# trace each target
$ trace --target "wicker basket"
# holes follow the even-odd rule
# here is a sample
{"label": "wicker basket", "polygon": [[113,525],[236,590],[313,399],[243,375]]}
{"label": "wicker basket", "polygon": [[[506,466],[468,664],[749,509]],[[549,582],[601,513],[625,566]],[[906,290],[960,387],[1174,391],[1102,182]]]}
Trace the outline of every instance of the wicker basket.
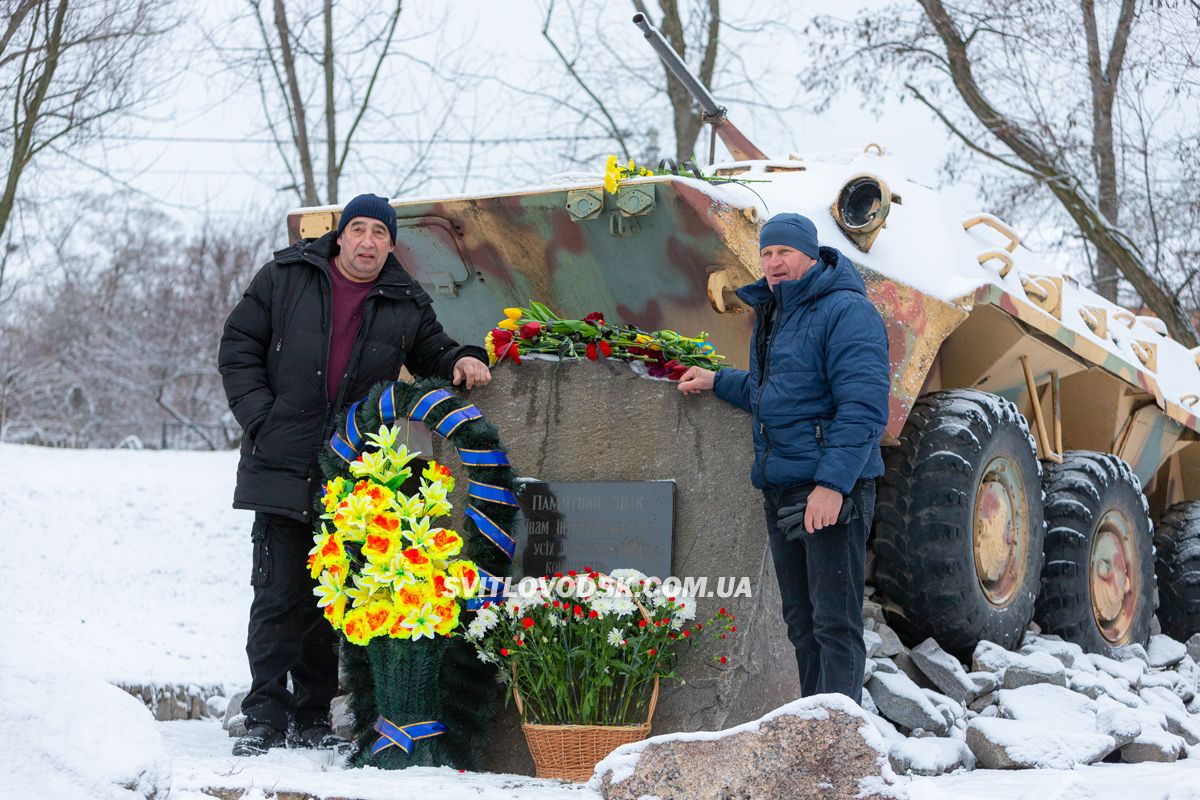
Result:
{"label": "wicker basket", "polygon": [[[649,734],[659,692],[659,682],[655,677],[645,723],[636,725],[620,726],[523,724],[522,728],[535,765],[537,777],[561,779],[577,782],[585,782],[591,778],[597,763],[621,745],[645,739]],[[523,715],[523,705],[514,680],[513,693],[518,712]]]}

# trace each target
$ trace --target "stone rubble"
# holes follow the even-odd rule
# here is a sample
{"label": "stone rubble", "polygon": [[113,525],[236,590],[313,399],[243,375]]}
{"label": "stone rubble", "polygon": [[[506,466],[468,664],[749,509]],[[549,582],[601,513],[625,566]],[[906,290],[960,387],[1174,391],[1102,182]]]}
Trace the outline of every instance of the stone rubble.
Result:
{"label": "stone rubble", "polygon": [[890,641],[893,634],[879,605],[869,600],[862,611],[871,653],[865,678],[864,704],[869,702],[872,720],[888,745],[888,761],[897,774],[932,775],[976,768],[1071,768],[1104,760],[1128,763],[1165,762],[1200,756],[1200,672],[1200,634],[1183,643],[1156,632],[1145,646],[1134,644],[1115,649],[1111,655],[1088,654],[1078,645],[1030,628],[1016,652],[981,640],[965,665],[930,638],[910,649]]}

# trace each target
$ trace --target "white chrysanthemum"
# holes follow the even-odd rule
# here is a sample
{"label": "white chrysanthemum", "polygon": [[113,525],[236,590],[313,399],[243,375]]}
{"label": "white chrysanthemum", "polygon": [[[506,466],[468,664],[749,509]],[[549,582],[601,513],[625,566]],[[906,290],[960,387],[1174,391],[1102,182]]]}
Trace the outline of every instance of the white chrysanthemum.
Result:
{"label": "white chrysanthemum", "polygon": [[683,621],[691,620],[695,618],[696,614],[696,598],[686,595],[680,595],[676,600],[677,607],[674,612],[673,616]]}
{"label": "white chrysanthemum", "polygon": [[607,639],[609,644],[618,647],[622,645],[624,638],[620,629],[613,627],[608,634]]}
{"label": "white chrysanthemum", "polygon": [[486,633],[497,625],[499,621],[499,616],[492,607],[488,607],[477,612],[472,622],[468,625],[467,632],[468,637],[474,639],[481,639]]}
{"label": "white chrysanthemum", "polygon": [[637,586],[640,582],[645,580],[647,576],[643,573],[635,569],[627,568],[614,569],[608,574],[616,581],[631,587]]}
{"label": "white chrysanthemum", "polygon": [[596,597],[591,604],[592,609],[601,617],[612,615],[619,617],[629,616],[637,611],[637,606],[632,598],[618,595],[610,597]]}
{"label": "white chrysanthemum", "polygon": [[487,652],[482,650],[477,650],[477,657],[482,663],[499,664],[499,661],[494,656]]}

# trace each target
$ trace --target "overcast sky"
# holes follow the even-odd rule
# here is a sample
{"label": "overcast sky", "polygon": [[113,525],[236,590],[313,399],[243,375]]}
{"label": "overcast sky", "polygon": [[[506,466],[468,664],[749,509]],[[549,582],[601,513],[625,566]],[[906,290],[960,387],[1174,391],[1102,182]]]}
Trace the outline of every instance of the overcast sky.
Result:
{"label": "overcast sky", "polygon": [[[207,217],[219,220],[252,211],[281,221],[288,209],[296,206],[295,194],[279,189],[290,182],[265,130],[256,86],[230,74],[202,41],[205,30],[220,38],[230,30],[222,21],[245,8],[245,0],[203,4],[204,16],[187,22],[171,48],[186,66],[159,86],[161,99],[104,152],[81,153],[85,161],[104,164],[107,171],[122,182],[121,190],[157,202],[187,226]],[[499,81],[552,95],[570,85],[540,33],[546,0],[457,0],[452,4],[407,0],[401,20],[402,35],[416,36],[403,44],[405,56],[393,64],[398,76],[378,93],[380,104],[415,109],[395,136],[426,136],[446,99],[424,84],[429,73],[413,62],[453,63],[484,76],[477,89],[456,96],[451,113],[457,120],[469,120],[477,135],[524,138],[569,133],[574,122],[503,88]],[[718,95],[742,130],[771,156],[859,147],[876,141],[909,162],[915,180],[937,186],[937,169],[948,143],[943,130],[914,104],[894,104],[879,118],[856,97],[845,97],[821,116],[805,110],[806,101],[780,119]],[[422,196],[465,191],[509,190],[559,171],[563,165],[538,159],[539,142],[485,148],[445,145],[430,152],[432,180],[417,191]],[[773,96],[796,96],[796,74],[812,67],[799,36],[777,33],[755,37],[742,45],[739,54],[763,73]],[[402,168],[403,148],[386,143],[392,133],[373,130],[360,139],[361,162],[342,178],[342,200],[363,190],[389,194]],[[765,1],[724,6],[726,15],[779,16],[778,9],[791,7],[791,23],[797,27],[815,13],[849,14],[869,4],[861,0],[815,0],[799,5]],[[630,21],[631,4],[607,4],[613,59],[646,57],[650,48]],[[82,166],[58,164],[54,176],[65,185],[89,182],[102,191],[106,182]],[[976,205],[969,187],[952,188],[954,199],[966,208]],[[663,132],[663,150],[670,149],[670,134]],[[598,175],[603,169],[602,157],[593,166]]]}

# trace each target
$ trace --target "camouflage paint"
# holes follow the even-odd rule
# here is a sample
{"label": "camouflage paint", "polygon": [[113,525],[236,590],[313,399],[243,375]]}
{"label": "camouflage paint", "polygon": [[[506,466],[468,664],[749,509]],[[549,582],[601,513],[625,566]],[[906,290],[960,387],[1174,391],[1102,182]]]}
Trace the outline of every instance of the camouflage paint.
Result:
{"label": "camouflage paint", "polygon": [[[566,317],[580,317],[591,311],[603,311],[610,321],[651,329],[670,328],[690,336],[705,331],[731,366],[746,367],[753,316],[736,307],[723,314],[714,311],[707,294],[710,273],[727,269],[735,286],[759,278],[756,208],[737,208],[713,197],[695,182],[664,176],[634,185],[653,191],[654,203],[644,212],[630,216],[619,210],[615,196],[601,191],[604,207],[595,217],[576,221],[566,209],[569,192],[601,187],[589,184],[517,193],[396,204],[400,225],[396,253],[412,274],[429,289],[442,324],[460,341],[479,342],[500,317],[503,308],[539,300]],[[1128,384],[1151,394],[1166,413],[1133,468],[1147,481],[1179,436],[1165,418],[1200,432],[1200,420],[1191,410],[1164,400],[1152,376],[1067,327],[1039,307],[990,283],[951,303],[927,295],[860,265],[870,298],[885,320],[889,341],[892,386],[887,431],[889,441],[899,436],[945,338],[966,319],[974,304],[991,304]],[[303,210],[289,216],[289,235],[298,239]],[[1023,383],[998,393],[1019,397]]]}
{"label": "camouflage paint", "polygon": [[865,282],[868,295],[883,317],[888,335],[892,390],[889,402],[889,418],[886,431],[891,437],[898,437],[931,369],[943,342],[968,316],[970,298],[965,298],[957,305],[927,295],[860,265],[856,265]]}

